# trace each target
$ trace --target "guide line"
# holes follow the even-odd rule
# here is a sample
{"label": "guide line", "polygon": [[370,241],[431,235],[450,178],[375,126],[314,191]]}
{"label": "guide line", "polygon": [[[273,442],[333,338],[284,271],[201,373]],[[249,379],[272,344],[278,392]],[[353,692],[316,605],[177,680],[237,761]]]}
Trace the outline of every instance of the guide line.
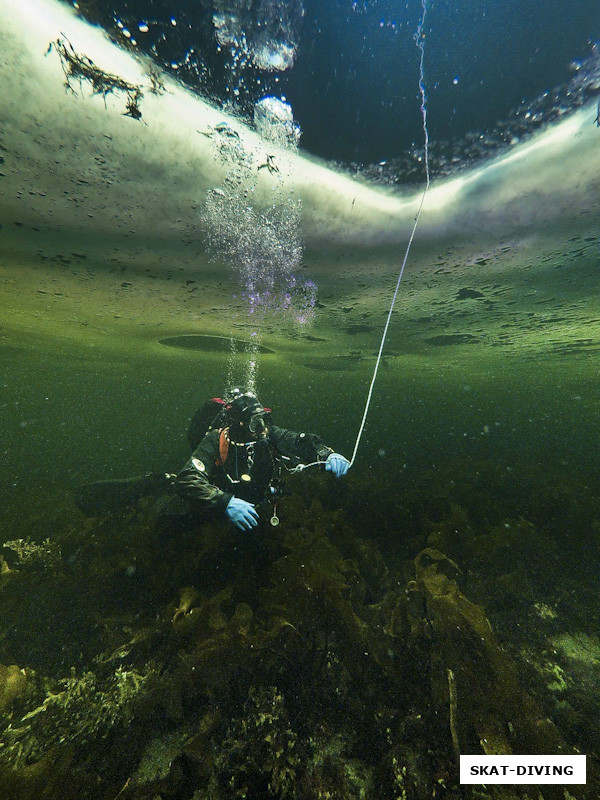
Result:
{"label": "guide line", "polygon": [[422,14],[414,37],[416,44],[420,51],[420,66],[419,89],[421,100],[421,110],[423,123],[424,141],[424,161],[426,181],[412,229],[407,245],[386,321],[370,386],[368,393],[363,415],[350,462],[350,467],[354,464],[362,434],[366,423],[375,384],[387,335],[392,315],[405,268],[429,187],[430,183],[429,160],[429,139],[427,125],[427,99],[425,86],[424,69],[425,37],[423,30],[426,17],[427,7],[426,0],[422,0]]}

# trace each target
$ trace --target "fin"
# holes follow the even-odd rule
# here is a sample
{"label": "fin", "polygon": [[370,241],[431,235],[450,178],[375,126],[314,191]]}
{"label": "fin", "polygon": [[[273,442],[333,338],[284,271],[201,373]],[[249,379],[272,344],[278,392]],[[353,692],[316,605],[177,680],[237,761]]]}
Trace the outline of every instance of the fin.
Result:
{"label": "fin", "polygon": [[140,498],[157,494],[167,489],[171,481],[171,476],[164,473],[149,473],[145,475],[122,479],[99,481],[77,487],[74,492],[74,499],[77,506],[87,516],[118,511]]}

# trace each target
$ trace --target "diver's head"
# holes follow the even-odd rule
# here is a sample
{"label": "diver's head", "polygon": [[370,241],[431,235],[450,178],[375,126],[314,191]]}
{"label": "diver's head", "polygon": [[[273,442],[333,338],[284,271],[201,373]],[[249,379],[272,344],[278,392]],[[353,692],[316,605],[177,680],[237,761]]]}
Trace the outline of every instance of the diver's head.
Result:
{"label": "diver's head", "polygon": [[263,407],[254,393],[234,388],[226,405],[226,419],[229,426],[229,435],[232,441],[239,442],[257,441],[265,436],[268,432],[267,419],[270,410]]}

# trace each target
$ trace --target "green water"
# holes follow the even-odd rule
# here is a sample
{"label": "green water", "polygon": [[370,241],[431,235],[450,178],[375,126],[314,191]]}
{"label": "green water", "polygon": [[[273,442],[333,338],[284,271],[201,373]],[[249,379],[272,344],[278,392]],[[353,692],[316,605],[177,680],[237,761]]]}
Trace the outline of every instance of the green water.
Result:
{"label": "green water", "polygon": [[[109,477],[162,468],[175,469],[185,456],[185,430],[192,413],[205,397],[220,395],[227,389],[228,355],[154,348],[150,354],[128,353],[126,343],[117,357],[100,346],[83,351],[72,345],[62,345],[59,352],[23,347],[5,337],[2,352],[3,375],[3,451],[5,462],[1,485],[5,496],[27,490],[28,478],[39,492],[47,485],[67,485],[80,478]],[[381,366],[356,464],[355,472],[383,471],[395,475],[449,463],[460,457],[493,458],[511,467],[540,465],[540,481],[547,472],[570,474],[578,478],[595,475],[596,443],[590,433],[598,428],[598,373],[592,358],[567,356],[519,359],[473,358],[472,345],[454,346],[452,363],[436,364],[435,354],[423,364],[413,357],[396,355]],[[349,363],[316,355],[317,345],[289,356],[259,356],[258,390],[265,403],[272,407],[278,424],[295,429],[318,431],[341,452],[352,453],[375,359],[371,357]],[[240,380],[244,375],[244,356],[235,356],[234,372]],[[305,367],[319,359],[326,362],[320,369]],[[461,365],[461,349],[470,357]]]}
{"label": "green water", "polygon": [[[197,528],[189,538],[157,541],[148,499],[115,515],[86,519],[74,508],[71,491],[80,482],[180,468],[188,456],[184,437],[189,418],[201,400],[224,391],[226,374],[244,375],[248,357],[173,348],[125,338],[106,348],[100,334],[87,335],[85,343],[49,340],[31,331],[28,337],[5,335],[2,353],[4,467],[1,486],[4,540],[50,541],[62,548],[59,564],[20,567],[21,576],[2,586],[8,624],[2,633],[3,663],[26,667],[30,692],[13,702],[13,720],[43,703],[42,675],[65,705],[34,719],[35,739],[20,737],[31,753],[14,761],[6,798],[36,796],[20,781],[24,764],[37,763],[60,736],[74,742],[73,791],[83,792],[82,764],[97,776],[98,789],[86,789],[90,798],[103,798],[130,782],[132,798],[167,788],[185,798],[207,789],[205,743],[197,753],[190,744],[207,725],[215,780],[249,781],[258,799],[267,780],[284,780],[272,762],[274,741],[304,788],[291,777],[275,795],[312,798],[337,786],[338,797],[375,797],[374,780],[389,788],[401,776],[413,798],[425,797],[438,780],[436,769],[452,762],[442,683],[436,683],[416,634],[388,620],[384,655],[376,638],[362,639],[343,614],[347,595],[359,617],[409,590],[413,559],[428,543],[459,564],[458,586],[490,619],[506,658],[517,665],[519,691],[527,691],[564,740],[586,752],[590,771],[600,736],[592,715],[600,690],[597,663],[551,647],[555,637],[594,637],[599,621],[595,605],[600,561],[597,488],[598,371],[588,356],[503,357],[472,345],[433,346],[427,356],[395,355],[382,365],[355,465],[345,480],[307,474],[290,478],[279,509],[280,527],[270,528],[266,509],[259,529],[247,536],[219,524]],[[274,353],[259,357],[257,389],[279,425],[318,432],[336,450],[351,455],[374,362],[373,354],[349,361],[323,358],[322,345],[269,336]],[[171,659],[165,637],[181,589],[192,585],[211,610],[210,625],[234,625],[241,608],[255,615],[249,634],[237,633],[215,664],[201,647],[225,647],[219,633],[176,633],[179,663],[196,663],[187,679]],[[466,680],[475,703],[487,703],[486,657],[465,639],[458,664],[445,649],[440,650],[459,677],[461,751],[479,752],[465,702]],[[269,645],[252,638],[261,660],[247,673],[247,655],[234,644],[254,635],[270,602],[306,640],[276,634]],[[375,720],[384,720],[403,772],[379,764],[390,748]],[[113,650],[134,637],[151,635],[149,642],[106,664]],[[459,797],[451,766],[441,797]],[[179,777],[171,762],[182,757],[193,777]],[[430,749],[437,742],[430,769],[414,754]],[[45,780],[64,774],[65,763],[59,759]],[[339,572],[329,572],[345,553],[342,594]],[[353,333],[352,344],[370,354],[370,344]],[[239,796],[213,786],[210,798]],[[445,625],[430,607],[427,626]],[[333,756],[342,773],[319,767]],[[163,670],[156,696],[157,665]],[[306,564],[318,573],[303,576]]]}
{"label": "green water", "polygon": [[[600,695],[598,665],[552,649],[550,636],[595,636],[599,565],[597,481],[598,371],[593,352],[556,352],[537,346],[498,348],[485,343],[426,343],[436,336],[463,335],[464,330],[398,317],[380,370],[356,462],[345,480],[307,474],[290,478],[278,512],[282,524],[271,529],[266,508],[259,529],[249,536],[218,525],[196,530],[189,539],[157,543],[149,499],[110,517],[84,518],[73,504],[72,491],[79,483],[181,468],[187,457],[185,429],[196,406],[246,375],[248,356],[162,346],[158,339],[178,334],[172,306],[164,326],[157,311],[119,333],[119,318],[82,326],[48,313],[16,327],[16,304],[2,333],[2,472],[0,484],[4,541],[54,542],[62,554],[57,565],[18,567],[5,547],[8,563],[22,574],[3,587],[7,625],[2,635],[3,663],[27,669],[28,692],[11,703],[13,724],[58,691],[53,717],[37,716],[33,732],[19,739],[30,755],[13,758],[6,799],[33,797],[21,770],[42,760],[62,738],[74,746],[73,799],[80,797],[90,771],[99,785],[85,796],[102,800],[131,781],[131,796],[143,800],[166,788],[186,800],[214,782],[250,780],[256,800],[270,781],[284,781],[275,797],[311,798],[335,789],[337,798],[378,797],[373,787],[380,779],[387,798],[401,776],[413,798],[426,797],[446,769],[444,798],[458,797],[442,682],[428,678],[428,643],[402,627],[379,642],[374,631],[393,630],[393,615],[361,635],[343,615],[348,595],[359,618],[372,620],[378,603],[405,602],[416,556],[429,544],[459,564],[459,588],[490,620],[503,650],[477,656],[468,640],[458,644],[462,658],[433,650],[459,677],[461,751],[479,752],[477,724],[466,716],[465,689],[485,705],[494,692],[517,693],[517,686],[488,688],[481,658],[506,658],[518,668],[518,689],[535,698],[537,713],[551,719],[560,740],[587,753],[591,776],[600,737],[593,710]],[[310,331],[277,333],[277,318],[269,320],[263,343],[275,352],[258,356],[257,391],[281,426],[317,432],[336,450],[351,455],[375,361],[380,313],[369,296],[365,323],[358,291],[351,311],[316,319]],[[171,645],[163,642],[184,586],[195,587],[213,625],[228,624],[235,642],[250,641],[261,659],[247,672],[245,650],[214,633],[177,634]],[[229,315],[225,296],[213,324],[200,330],[222,334],[233,324],[238,337],[249,331],[238,311]],[[150,630],[149,646],[135,645],[131,655],[106,664],[111,652]],[[546,741],[515,739],[519,750],[556,751],[553,737]],[[264,642],[262,632],[283,618],[290,627]],[[292,776],[285,783],[272,753],[282,751]],[[249,608],[255,617],[247,635],[235,626]],[[58,760],[45,781],[64,776],[67,762]],[[185,678],[169,648],[179,648],[178,663],[196,663]],[[192,757],[191,743],[205,727],[207,740]],[[419,760],[437,742],[432,769]],[[177,778],[176,761],[181,758],[192,778]],[[217,664],[203,654],[205,647],[219,647]],[[473,323],[494,338],[482,314]],[[344,572],[329,572],[345,553]],[[341,772],[320,767],[333,757]],[[217,800],[241,795],[220,788]],[[90,311],[83,295],[79,315],[90,317]],[[555,617],[546,622],[537,610],[548,608]],[[212,768],[202,754],[217,753]],[[518,719],[515,707],[502,724]],[[389,767],[392,751],[401,767]],[[217,604],[228,586],[232,596]],[[19,269],[7,270],[18,284]],[[298,642],[284,633],[299,630]],[[316,537],[307,549],[302,537]]]}
{"label": "green water", "polygon": [[[600,302],[598,264],[598,141],[588,108],[487,165],[431,187],[402,282],[356,461],[344,480],[315,470],[288,477],[274,527],[265,507],[257,530],[244,535],[218,518],[181,533],[161,525],[161,498],[147,496],[109,513],[86,517],[75,505],[74,492],[81,483],[180,469],[187,459],[186,426],[199,404],[251,378],[279,426],[318,433],[336,452],[352,455],[392,295],[416,208],[416,193],[386,193],[289,152],[277,153],[278,174],[263,169],[265,143],[240,124],[235,146],[213,133],[222,114],[171,84],[165,95],[144,97],[144,125],[125,117],[114,100],[65,95],[60,64],[44,56],[50,38],[75,24],[68,14],[39,26],[24,5],[19,14],[0,12],[2,100],[0,203],[0,536],[0,800],[187,800],[504,798],[515,798],[512,788],[468,793],[457,784],[459,753],[587,753],[588,787],[531,788],[532,798],[593,800],[600,785],[600,673],[598,667],[600,532],[598,473]],[[291,276],[315,288],[314,307],[250,313],[246,293],[255,264],[270,265],[283,293]],[[116,58],[113,47],[86,30],[93,58]],[[260,353],[228,352],[228,338],[261,344]],[[139,76],[140,66],[121,53],[120,67]]]}

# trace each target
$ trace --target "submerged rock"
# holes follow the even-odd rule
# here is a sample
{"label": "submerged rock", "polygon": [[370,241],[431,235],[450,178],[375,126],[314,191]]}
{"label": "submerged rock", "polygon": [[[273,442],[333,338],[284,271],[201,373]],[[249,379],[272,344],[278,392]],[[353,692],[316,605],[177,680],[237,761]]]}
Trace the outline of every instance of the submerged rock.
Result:
{"label": "submerged rock", "polygon": [[25,670],[21,669],[15,664],[5,666],[0,664],[0,713],[8,711],[15,700],[24,694],[27,688],[28,681]]}

